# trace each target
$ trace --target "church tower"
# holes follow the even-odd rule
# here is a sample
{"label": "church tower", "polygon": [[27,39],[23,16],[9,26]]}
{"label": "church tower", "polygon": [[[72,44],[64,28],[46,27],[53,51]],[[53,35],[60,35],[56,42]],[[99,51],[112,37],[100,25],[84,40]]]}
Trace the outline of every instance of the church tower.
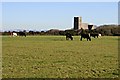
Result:
{"label": "church tower", "polygon": [[82,17],[74,17],[74,30],[81,29],[82,27]]}

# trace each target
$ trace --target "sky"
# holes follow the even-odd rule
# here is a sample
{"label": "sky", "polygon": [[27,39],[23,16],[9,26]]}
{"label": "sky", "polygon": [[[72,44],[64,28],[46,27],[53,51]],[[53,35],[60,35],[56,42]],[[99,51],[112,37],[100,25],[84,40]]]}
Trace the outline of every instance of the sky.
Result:
{"label": "sky", "polygon": [[3,2],[2,5],[2,30],[15,30],[19,29],[24,30],[39,30],[37,31],[53,29],[58,29],[62,30],[69,29],[73,28],[73,20],[74,16],[81,16],[82,18],[82,22],[85,23],[91,23],[96,25],[111,24],[117,24],[118,22],[118,2]]}
{"label": "sky", "polygon": [[119,0],[0,0],[3,2],[119,2]]}

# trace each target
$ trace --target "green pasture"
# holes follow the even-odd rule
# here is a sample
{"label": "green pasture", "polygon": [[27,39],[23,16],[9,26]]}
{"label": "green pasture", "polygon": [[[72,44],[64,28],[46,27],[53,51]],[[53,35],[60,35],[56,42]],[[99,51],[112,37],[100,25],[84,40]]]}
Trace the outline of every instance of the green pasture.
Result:
{"label": "green pasture", "polygon": [[118,37],[108,36],[103,36],[100,38],[92,38],[92,41],[88,41],[85,39],[82,40],[84,41],[80,41],[79,36],[74,36],[74,40],[72,41],[67,41],[65,40],[65,36],[37,36],[17,37],[9,37],[11,36],[4,37],[3,35],[2,40],[2,77],[5,78],[114,78],[118,77]]}

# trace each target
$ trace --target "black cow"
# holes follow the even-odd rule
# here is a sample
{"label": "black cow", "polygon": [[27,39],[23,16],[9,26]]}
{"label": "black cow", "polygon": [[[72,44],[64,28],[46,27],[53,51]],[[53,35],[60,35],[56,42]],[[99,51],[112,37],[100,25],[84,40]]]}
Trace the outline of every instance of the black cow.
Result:
{"label": "black cow", "polygon": [[21,36],[25,36],[26,38],[26,36],[25,32],[18,32],[18,35]]}
{"label": "black cow", "polygon": [[86,34],[82,33],[81,35],[81,39],[80,39],[82,42],[82,38],[87,38],[87,42],[88,40],[91,41],[91,39],[89,35],[90,34]]}
{"label": "black cow", "polygon": [[64,34],[66,35],[66,40],[70,40],[69,39],[73,40],[73,38],[71,34],[69,33]]}
{"label": "black cow", "polygon": [[98,39],[99,34],[92,33],[91,32],[90,37],[92,37],[96,38],[97,37]]}

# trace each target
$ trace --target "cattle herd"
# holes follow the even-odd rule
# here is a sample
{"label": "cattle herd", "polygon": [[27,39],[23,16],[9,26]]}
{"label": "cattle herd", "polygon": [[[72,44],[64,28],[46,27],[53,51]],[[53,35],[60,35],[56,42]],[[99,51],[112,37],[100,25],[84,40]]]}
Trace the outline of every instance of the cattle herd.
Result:
{"label": "cattle herd", "polygon": [[26,33],[24,32],[11,32],[11,36],[15,37],[16,36],[25,36],[26,38]]}
{"label": "cattle herd", "polygon": [[[83,38],[86,39],[88,40],[86,41],[91,41],[91,37],[97,38],[95,37],[99,38],[97,37],[102,35],[97,33],[96,34],[94,33],[95,34],[91,33],[80,33],[81,39],[80,37],[81,42]],[[11,32],[11,36],[15,37],[18,36],[22,36],[26,37],[26,33],[24,32]],[[66,40],[73,40],[72,33],[71,35],[68,31],[65,35],[66,35]]]}
{"label": "cattle herd", "polygon": [[[89,33],[81,33],[80,36],[81,36],[80,40],[82,41],[83,37],[85,39],[86,37],[87,41],[91,41],[91,37],[97,38],[95,37],[99,38],[97,37],[102,35],[100,34],[96,33],[98,34],[95,34],[91,33],[93,34]],[[68,39],[73,40],[73,38],[71,34],[70,33],[66,33],[66,40],[70,40]]]}

